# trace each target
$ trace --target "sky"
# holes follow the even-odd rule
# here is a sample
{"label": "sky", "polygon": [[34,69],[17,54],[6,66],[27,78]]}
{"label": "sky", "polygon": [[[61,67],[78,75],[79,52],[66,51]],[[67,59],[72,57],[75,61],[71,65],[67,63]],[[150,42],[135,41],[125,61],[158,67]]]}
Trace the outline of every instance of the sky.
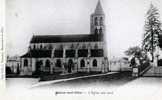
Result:
{"label": "sky", "polygon": [[[39,35],[72,34],[90,34],[90,16],[94,11],[98,0],[6,0],[6,45],[7,55],[13,56],[16,55],[22,56],[21,55],[26,53],[29,45],[30,40],[33,35]],[[151,3],[159,9],[160,16],[162,13],[162,9],[159,8],[162,6],[162,1],[158,0],[100,0],[104,11],[106,16],[106,37],[108,52],[108,56],[112,58],[113,57],[121,57],[125,56],[124,51],[133,46],[141,46],[142,36],[144,32],[144,24],[147,10],[148,10]],[[162,21],[161,17],[160,20]]]}

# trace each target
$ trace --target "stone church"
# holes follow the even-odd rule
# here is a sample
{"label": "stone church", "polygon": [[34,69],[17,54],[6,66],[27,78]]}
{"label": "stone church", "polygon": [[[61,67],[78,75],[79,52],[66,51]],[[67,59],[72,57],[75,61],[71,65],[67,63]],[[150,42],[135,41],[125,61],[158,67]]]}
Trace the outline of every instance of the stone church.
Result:
{"label": "stone church", "polygon": [[86,72],[106,72],[109,70],[108,65],[108,60],[106,52],[106,43],[104,38],[105,34],[105,15],[100,1],[98,1],[95,11],[91,14],[90,19],[90,34],[66,35],[33,35],[33,36],[30,42],[29,48],[27,53],[21,56],[21,75],[31,75],[35,73],[39,74],[41,72],[47,73],[51,74],[59,72],[64,73]]}

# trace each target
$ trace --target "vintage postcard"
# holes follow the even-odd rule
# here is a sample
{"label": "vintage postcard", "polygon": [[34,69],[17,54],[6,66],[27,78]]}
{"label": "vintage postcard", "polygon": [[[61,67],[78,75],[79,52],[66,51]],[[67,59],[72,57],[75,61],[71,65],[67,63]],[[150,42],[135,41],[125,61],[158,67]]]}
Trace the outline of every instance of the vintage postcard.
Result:
{"label": "vintage postcard", "polygon": [[0,44],[0,67],[1,91],[0,96],[6,100],[19,100],[23,99],[28,100],[35,100],[74,99],[78,100],[91,99],[98,100],[96,99],[113,100],[119,99],[130,100],[142,100],[146,99],[151,100],[161,100],[162,86],[162,29],[161,25],[162,19],[162,1],[158,0],[1,0]]}

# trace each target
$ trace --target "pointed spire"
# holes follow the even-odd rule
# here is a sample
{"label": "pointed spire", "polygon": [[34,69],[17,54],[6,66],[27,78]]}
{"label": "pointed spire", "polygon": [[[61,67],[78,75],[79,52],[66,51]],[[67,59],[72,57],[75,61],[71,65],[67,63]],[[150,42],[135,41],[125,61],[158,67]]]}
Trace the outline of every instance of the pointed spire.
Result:
{"label": "pointed spire", "polygon": [[98,2],[95,10],[95,14],[104,14],[102,6],[100,0],[98,0]]}

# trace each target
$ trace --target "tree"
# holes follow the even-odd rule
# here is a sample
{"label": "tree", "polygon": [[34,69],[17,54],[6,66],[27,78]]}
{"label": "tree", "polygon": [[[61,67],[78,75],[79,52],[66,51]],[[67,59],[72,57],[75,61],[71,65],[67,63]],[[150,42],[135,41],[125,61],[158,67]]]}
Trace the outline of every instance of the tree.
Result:
{"label": "tree", "polygon": [[131,47],[127,50],[125,52],[126,55],[129,56],[134,56],[132,55],[137,56],[141,56],[142,55],[141,51],[142,53],[142,49],[140,47],[136,46],[135,47]]}
{"label": "tree", "polygon": [[162,50],[162,34],[160,34],[159,37],[159,46]]}
{"label": "tree", "polygon": [[152,56],[152,63],[154,60],[154,52],[156,47],[159,46],[159,36],[161,32],[161,28],[159,27],[161,27],[161,23],[159,19],[160,15],[159,16],[158,10],[157,8],[153,6],[153,5],[152,3],[146,15],[146,20],[144,28],[145,28],[145,32],[143,37],[142,46],[143,50],[150,53]]}
{"label": "tree", "polygon": [[130,60],[130,66],[134,66],[135,64],[135,67],[137,63],[135,59],[137,58],[139,61],[139,70],[141,71],[145,69],[145,68],[149,66],[149,63],[150,61],[147,55],[143,50],[144,49],[139,48],[141,47],[136,46],[135,47],[131,47],[126,51],[125,52],[126,55],[129,56],[133,56]]}

